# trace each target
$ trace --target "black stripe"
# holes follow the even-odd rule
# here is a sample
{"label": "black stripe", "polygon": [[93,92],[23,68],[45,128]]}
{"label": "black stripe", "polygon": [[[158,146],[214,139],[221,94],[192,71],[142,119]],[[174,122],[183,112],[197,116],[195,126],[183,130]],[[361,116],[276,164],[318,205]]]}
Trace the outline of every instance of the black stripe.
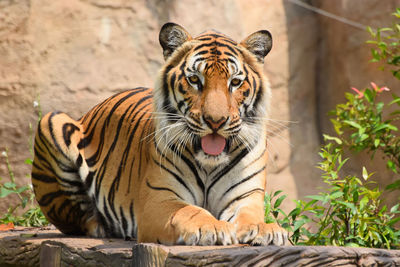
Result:
{"label": "black stripe", "polygon": [[80,129],[75,125],[71,123],[66,123],[62,126],[63,138],[65,143],[67,147],[71,144],[71,135],[76,131]]}
{"label": "black stripe", "polygon": [[195,57],[201,55],[207,54],[209,51],[208,50],[204,50],[199,52],[195,55],[193,56]]}
{"label": "black stripe", "polygon": [[156,149],[158,154],[160,154],[163,158],[163,159],[167,160],[167,162],[171,164],[181,175],[183,175],[182,171],[177,167],[179,166],[175,166],[175,164],[167,157],[161,152],[156,143],[155,139],[153,139],[153,143],[155,148]]}
{"label": "black stripe", "polygon": [[123,232],[124,237],[127,237],[128,235],[126,231],[127,231],[128,227],[128,223],[125,215],[123,211],[122,206],[120,206],[120,214],[122,222],[122,226]]}
{"label": "black stripe", "polygon": [[[224,54],[230,57],[236,58],[237,57],[233,54],[229,52],[225,51],[224,50]],[[228,58],[228,62],[229,60],[231,63],[231,59],[233,61],[232,59]]]}
{"label": "black stripe", "polygon": [[225,175],[232,169],[236,166],[238,162],[244,158],[249,152],[245,147],[230,163],[216,174],[213,178],[213,180],[209,187],[206,190],[205,199],[207,203],[208,201],[208,199],[209,193],[212,187]]}
{"label": "black stripe", "polygon": [[57,181],[55,177],[52,177],[45,174],[37,174],[33,172],[32,173],[32,178],[39,181],[46,183],[57,183]]}
{"label": "black stripe", "polygon": [[[129,194],[130,190],[131,180],[134,176],[132,174],[133,167],[135,159],[135,157],[131,162],[127,163],[130,154],[130,150],[135,147],[132,143],[137,131],[143,118],[146,114],[145,112],[141,113],[141,115],[137,120],[136,117],[139,113],[140,112],[136,112],[132,118],[131,121],[132,122],[136,121],[135,125],[131,131],[130,126],[129,128],[129,138],[124,150],[120,164],[122,166],[129,166],[131,167],[127,191]],[[143,110],[150,105],[152,104],[150,103],[146,103],[145,105],[140,108],[140,110]],[[139,163],[138,177],[140,177],[140,174],[141,164]],[[139,151],[142,151],[142,142],[140,142],[139,145]],[[153,97],[149,95],[144,98],[148,99]],[[134,107],[134,108],[132,112],[136,109],[139,103]],[[150,121],[146,119],[146,124]],[[144,125],[142,129],[147,128]],[[139,157],[139,160],[141,160],[141,157]],[[143,134],[143,130],[142,130],[142,134]],[[142,138],[141,136],[140,141]]]}
{"label": "black stripe", "polygon": [[193,130],[199,130],[197,131],[203,130],[203,128],[195,124],[188,120],[186,120],[188,126],[191,126],[188,128],[191,128]]}
{"label": "black stripe", "polygon": [[250,166],[261,158],[265,153],[267,149],[267,146],[265,146],[264,149],[259,156],[255,159],[249,164],[247,165]]}
{"label": "black stripe", "polygon": [[[146,113],[142,113],[142,114],[138,119],[136,122],[134,129],[131,131],[127,144],[125,145],[125,149],[122,155],[121,161],[119,163],[120,167],[119,165],[118,171],[111,185],[108,198],[112,205],[113,205],[115,196],[115,192],[118,192],[119,188],[119,184],[122,177],[121,176],[123,170],[127,165],[128,167],[127,160],[129,157],[130,153],[129,153],[131,148],[133,147],[132,144],[136,131],[138,128],[143,117]],[[145,97],[138,101],[133,109],[134,110],[144,101],[146,97]],[[140,113],[138,111],[131,120],[134,121],[136,116]],[[133,177],[129,177],[129,181],[131,178]],[[145,107],[149,105],[148,103]],[[121,116],[121,121],[123,120]],[[134,163],[130,164],[132,166],[133,164]],[[130,180],[129,183],[130,185]]]}
{"label": "black stripe", "polygon": [[[79,169],[81,166],[83,161],[82,157],[83,156],[79,153],[78,157],[76,161],[76,165]],[[82,176],[81,178],[83,178]]]}
{"label": "black stripe", "polygon": [[39,202],[40,206],[47,206],[52,203],[54,203],[54,199],[55,199],[62,196],[70,196],[75,194],[77,193],[73,192],[59,190],[58,191],[54,191],[46,194],[44,195],[39,199],[38,200],[38,204]]}
{"label": "black stripe", "polygon": [[90,171],[87,176],[85,180],[85,186],[88,190],[91,186],[94,178],[95,172],[91,171]]}
{"label": "black stripe", "polygon": [[108,232],[107,234],[111,236],[114,236],[116,231],[115,232],[114,224],[109,222],[112,221],[111,215],[107,206],[107,202],[105,196],[103,196],[103,202],[104,218],[103,216],[106,225],[107,225]]}
{"label": "black stripe", "polygon": [[[197,58],[193,63],[192,66],[192,70],[196,70],[196,66],[197,62],[202,61],[203,61],[207,58],[205,57],[199,57],[201,58]],[[203,52],[205,51],[201,51],[202,52],[198,52],[198,54],[202,53]],[[204,52],[208,52],[208,50],[204,50],[206,51]]]}
{"label": "black stripe", "polygon": [[262,81],[261,81],[257,91],[255,99],[253,103],[253,108],[257,108],[264,94]]}
{"label": "black stripe", "polygon": [[[39,152],[35,149],[35,157],[39,158],[42,163],[44,162],[47,163],[47,168],[49,169],[53,169],[51,164],[47,159],[49,155],[56,163],[60,169],[64,172],[71,173],[76,172],[76,169],[73,168],[69,166],[67,166],[59,160],[60,157],[53,154],[52,151],[54,151],[54,146],[51,145],[55,144],[54,143],[50,143],[50,141],[46,139],[44,135],[40,126],[39,124],[38,131],[38,135],[37,135],[39,139],[41,144],[45,147],[46,151],[42,150],[44,155],[41,154],[43,153],[37,153]],[[36,140],[35,144],[35,148],[40,144]],[[65,158],[70,162],[71,162],[69,158]],[[50,149],[49,145],[52,146],[52,147]]]}
{"label": "black stripe", "polygon": [[178,110],[179,110],[183,113],[181,109],[185,104],[186,103],[182,100],[183,101],[179,101],[177,106]]}
{"label": "black stripe", "polygon": [[174,72],[171,76],[169,84],[170,84],[171,91],[172,91],[175,102],[178,102],[176,96],[175,91],[175,87],[176,75]]}
{"label": "black stripe", "polygon": [[135,237],[136,236],[135,231],[135,218],[133,210],[133,199],[130,204],[129,209],[130,218],[132,221],[132,228],[131,237]]}
{"label": "black stripe", "polygon": [[[122,162],[120,162],[120,168],[119,168],[116,176],[113,180],[110,191],[108,196],[110,204],[113,204],[115,195],[115,190],[118,190],[119,184],[120,179],[124,164],[125,164],[129,154],[130,145],[134,137],[137,128],[140,123],[141,119],[146,113],[142,113],[141,117],[137,121],[133,131],[131,132],[129,140],[125,150],[123,154]],[[102,167],[105,169],[109,158],[111,154],[110,152],[114,151],[114,150],[119,139],[120,132],[122,128],[122,123],[126,122],[125,117],[127,115],[127,111],[120,117],[114,139],[103,162]],[[132,110],[133,113],[139,106],[143,102],[152,97],[151,94],[147,96],[143,97],[138,101],[135,104]],[[101,186],[104,175],[100,175],[100,179],[97,180],[96,185],[96,191],[99,191]],[[140,112],[136,112],[132,120],[133,122],[139,113]],[[114,205],[110,205],[114,214],[116,214],[114,208],[113,210]],[[133,105],[132,103],[126,110],[130,110]],[[150,104],[144,105],[146,106]]]}
{"label": "black stripe", "polygon": [[223,212],[231,206],[235,202],[245,198],[256,192],[260,192],[264,193],[264,189],[260,188],[255,188],[237,197],[232,200],[219,212],[217,217],[215,218],[219,219]]}
{"label": "black stripe", "polygon": [[220,39],[227,42],[231,43],[235,45],[237,45],[237,43],[226,36],[221,34],[215,33],[209,33],[211,34],[206,34],[203,36],[207,37],[211,37]]}
{"label": "black stripe", "polygon": [[185,187],[187,191],[191,194],[192,197],[196,204],[197,202],[197,200],[194,194],[182,178],[172,171],[166,167],[162,164],[157,161],[153,158],[153,160],[156,164],[169,173],[183,186]]}
{"label": "black stripe", "polygon": [[213,39],[209,37],[204,37],[203,38],[199,38],[196,40],[204,41],[208,41]]}
{"label": "black stripe", "polygon": [[165,108],[170,106],[169,93],[168,80],[168,76],[169,72],[173,67],[172,65],[168,65],[165,69],[163,76],[163,87],[162,85],[163,91],[163,95],[164,99],[163,106]]}
{"label": "black stripe", "polygon": [[182,84],[179,84],[178,89],[180,93],[184,95],[184,93],[185,95],[187,91],[185,90],[184,89]]}
{"label": "black stripe", "polygon": [[[130,92],[130,93],[119,100],[118,101],[109,112],[107,117],[103,125],[101,130],[99,140],[99,144],[96,151],[94,155],[89,158],[86,159],[87,165],[90,167],[94,166],[95,162],[96,163],[99,156],[102,151],[103,146],[104,142],[104,137],[106,132],[106,128],[108,125],[115,110],[125,101],[136,94],[144,91],[148,89],[146,88],[145,88],[141,90],[137,90]],[[149,96],[144,97],[149,99]],[[88,141],[84,142],[87,143]]]}
{"label": "black stripe", "polygon": [[189,159],[179,152],[175,146],[176,145],[171,145],[171,147],[172,151],[184,161],[189,168],[193,174],[195,176],[197,185],[200,187],[202,193],[203,192],[204,192],[205,187],[203,182],[200,177],[195,166]]}
{"label": "black stripe", "polygon": [[54,132],[53,124],[52,119],[57,115],[61,113],[59,112],[52,112],[48,119],[48,124],[49,130],[53,143],[58,151],[59,152],[67,159],[68,159],[68,157],[64,152],[59,143],[56,139]]}
{"label": "black stripe", "polygon": [[150,185],[151,184],[147,181],[146,180],[146,185],[150,188],[154,190],[161,191],[167,191],[172,193],[176,195],[179,199],[184,200],[179,194],[172,190],[168,188],[164,187],[157,187]]}
{"label": "black stripe", "polygon": [[229,45],[221,43],[217,41],[214,41],[214,42],[202,44],[194,48],[194,52],[199,50],[205,47],[217,46],[218,47],[224,47],[228,48],[231,52],[233,54],[237,57],[240,51],[233,47]]}
{"label": "black stripe", "polygon": [[219,200],[221,201],[223,197],[224,197],[231,191],[238,186],[246,182],[251,179],[264,170],[265,170],[266,166],[263,167],[250,175],[243,179],[242,179],[237,183],[228,188],[221,196]]}

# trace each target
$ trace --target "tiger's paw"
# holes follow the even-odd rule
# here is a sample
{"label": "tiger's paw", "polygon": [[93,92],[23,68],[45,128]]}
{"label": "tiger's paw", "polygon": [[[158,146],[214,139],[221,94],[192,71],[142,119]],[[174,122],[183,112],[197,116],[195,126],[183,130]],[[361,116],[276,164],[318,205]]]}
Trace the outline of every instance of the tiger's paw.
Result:
{"label": "tiger's paw", "polygon": [[177,244],[182,245],[199,245],[203,246],[216,245],[230,245],[238,243],[235,232],[235,226],[230,223],[222,221],[216,221],[214,222],[206,223],[200,226],[191,224],[187,225],[181,225],[180,230],[179,229],[180,234],[177,240]]}
{"label": "tiger's paw", "polygon": [[237,235],[240,244],[248,244],[258,246],[276,245],[280,246],[285,245],[290,245],[288,238],[288,232],[277,224],[273,223],[265,224],[267,223],[260,223],[256,224],[247,224],[238,226]]}

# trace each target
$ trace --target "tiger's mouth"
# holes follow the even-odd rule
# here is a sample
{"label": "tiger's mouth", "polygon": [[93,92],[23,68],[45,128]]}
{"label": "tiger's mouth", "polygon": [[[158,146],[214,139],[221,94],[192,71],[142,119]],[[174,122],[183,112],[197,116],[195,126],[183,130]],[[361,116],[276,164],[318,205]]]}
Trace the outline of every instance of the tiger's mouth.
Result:
{"label": "tiger's mouth", "polygon": [[194,149],[196,153],[200,151],[201,150],[202,151],[207,155],[216,157],[220,155],[224,152],[228,153],[230,145],[230,140],[216,133],[211,133],[213,134],[208,134],[202,137],[198,136],[195,138],[194,143]]}

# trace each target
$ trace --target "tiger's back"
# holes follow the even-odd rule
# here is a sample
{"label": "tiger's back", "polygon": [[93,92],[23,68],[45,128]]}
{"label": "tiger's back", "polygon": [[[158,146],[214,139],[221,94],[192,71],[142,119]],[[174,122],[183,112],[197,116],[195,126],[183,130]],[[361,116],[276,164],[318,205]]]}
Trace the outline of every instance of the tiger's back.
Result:
{"label": "tiger's back", "polygon": [[203,245],[244,243],[264,245],[271,244],[286,244],[288,234],[276,224],[265,224],[263,202],[266,183],[266,127],[265,118],[268,114],[269,94],[268,82],[262,72],[262,61],[272,46],[271,35],[266,31],[255,32],[239,44],[217,32],[207,32],[194,39],[179,25],[168,23],[160,31],[160,41],[167,62],[160,71],[154,89],[138,88],[119,93],[102,102],[77,121],[62,113],[49,113],[40,122],[35,141],[35,155],[32,173],[32,181],[37,199],[48,220],[63,232],[69,234],[85,234],[98,237],[136,237],[141,242],[157,242],[167,244]]}

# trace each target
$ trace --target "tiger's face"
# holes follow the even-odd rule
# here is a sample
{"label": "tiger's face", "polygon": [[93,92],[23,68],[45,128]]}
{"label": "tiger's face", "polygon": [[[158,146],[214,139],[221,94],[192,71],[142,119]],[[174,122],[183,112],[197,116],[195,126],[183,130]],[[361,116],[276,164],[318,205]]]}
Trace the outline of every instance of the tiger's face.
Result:
{"label": "tiger's face", "polygon": [[272,43],[270,34],[266,31],[261,31],[251,35],[239,44],[224,35],[214,32],[207,32],[194,39],[181,27],[172,23],[164,26],[160,33],[160,42],[164,50],[164,55],[167,60],[166,64],[160,73],[155,92],[156,126],[157,130],[156,141],[163,144],[161,151],[168,147],[180,156],[185,151],[192,154],[199,163],[212,166],[229,162],[230,156],[236,151],[243,149],[251,150],[258,142],[264,133],[265,122],[263,118],[267,115],[267,107],[269,103],[269,90],[268,83],[262,72],[262,60],[271,48]]}

